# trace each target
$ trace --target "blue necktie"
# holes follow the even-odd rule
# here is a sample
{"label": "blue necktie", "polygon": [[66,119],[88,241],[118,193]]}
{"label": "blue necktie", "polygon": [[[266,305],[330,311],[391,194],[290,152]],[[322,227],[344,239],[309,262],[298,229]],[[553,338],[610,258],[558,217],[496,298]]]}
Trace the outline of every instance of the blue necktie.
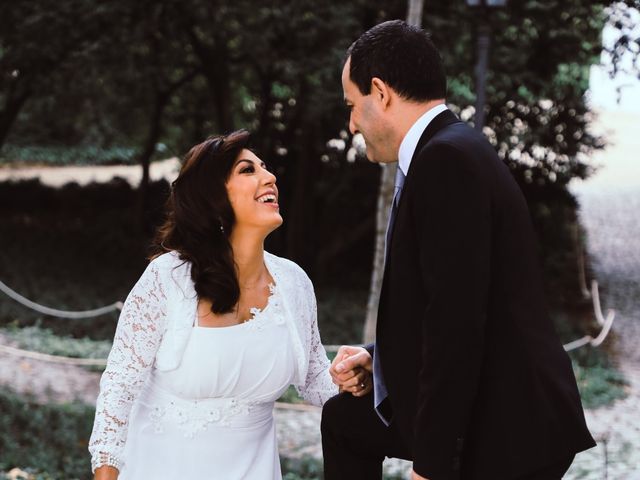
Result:
{"label": "blue necktie", "polygon": [[395,177],[394,189],[394,193],[390,215],[386,233],[385,258],[385,262],[388,254],[389,249],[390,245],[391,237],[400,198],[405,179],[405,176],[398,164]]}
{"label": "blue necktie", "polygon": [[[385,425],[390,425],[390,418],[387,418],[388,412],[381,406],[383,402],[388,396],[388,392],[385,384],[381,367],[381,363],[380,354],[377,346],[374,350],[373,366],[374,388],[374,403],[376,412]],[[388,256],[391,237],[400,198],[405,179],[405,176],[398,164],[396,172],[394,190],[394,195],[386,234],[385,257],[385,263]]]}

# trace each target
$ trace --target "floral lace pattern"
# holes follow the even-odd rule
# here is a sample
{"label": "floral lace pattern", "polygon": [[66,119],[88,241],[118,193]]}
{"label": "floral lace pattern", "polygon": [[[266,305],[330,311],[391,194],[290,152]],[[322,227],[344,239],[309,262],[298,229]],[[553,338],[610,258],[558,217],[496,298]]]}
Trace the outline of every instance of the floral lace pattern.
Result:
{"label": "floral lace pattern", "polygon": [[330,363],[320,337],[317,321],[317,304],[312,282],[301,268],[294,264],[298,274],[298,285],[302,294],[297,294],[294,301],[296,312],[304,313],[304,334],[303,343],[307,350],[308,364],[306,378],[303,385],[296,386],[296,390],[300,396],[313,405],[321,406],[329,399],[338,393],[338,387],[333,383],[329,373]]}
{"label": "floral lace pattern", "polygon": [[166,321],[166,297],[163,284],[162,273],[157,263],[151,262],[128,296],[122,309],[106,368],[100,380],[100,394],[97,400],[95,421],[89,445],[89,449],[92,454],[92,470],[104,465],[119,467],[121,455],[125,445],[129,416],[133,402],[146,382],[154,362],[155,354],[159,346]]}
{"label": "floral lace pattern", "polygon": [[[193,315],[167,314],[168,310],[179,308],[171,303],[175,286],[172,275],[183,273],[183,278],[189,279],[177,254],[168,253],[153,260],[127,297],[120,316],[107,366],[101,379],[95,419],[89,447],[92,457],[92,471],[103,465],[121,466],[132,405],[145,385],[155,362],[160,358],[159,347],[172,336],[174,341],[171,345],[184,344],[191,327]],[[317,310],[313,285],[304,271],[293,262],[265,252],[265,262],[275,281],[269,306],[279,310],[278,321],[288,324],[294,339],[294,350],[299,371],[302,376],[296,383],[297,392],[309,403],[319,406],[339,392],[332,382],[328,371],[330,364],[321,342],[317,324]],[[184,412],[184,430],[187,436],[212,423],[225,421],[239,409],[241,414],[246,405],[225,409]],[[262,311],[256,311],[249,327],[259,330]],[[188,299],[189,308],[195,313],[197,298]],[[170,413],[160,409],[154,412],[158,420]],[[166,355],[179,355],[181,350],[169,348]],[[182,342],[174,342],[181,334]]]}
{"label": "floral lace pattern", "polygon": [[217,424],[228,427],[231,418],[240,415],[248,415],[256,403],[242,399],[230,398],[215,402],[207,401],[175,402],[170,400],[166,405],[158,404],[154,405],[149,413],[149,417],[154,427],[154,433],[159,434],[164,433],[165,422],[169,421],[177,425],[179,430],[184,434],[185,438],[193,438],[196,433],[204,431],[211,424]]}
{"label": "floral lace pattern", "polygon": [[[246,321],[247,327],[250,331],[259,332],[263,330],[267,324],[266,320],[268,319],[277,325],[281,325],[285,323],[285,319],[281,304],[279,291],[276,285],[271,282],[268,286],[270,291],[270,295],[266,306],[262,309],[256,307],[250,308],[251,318]],[[266,312],[270,315],[265,315]]]}

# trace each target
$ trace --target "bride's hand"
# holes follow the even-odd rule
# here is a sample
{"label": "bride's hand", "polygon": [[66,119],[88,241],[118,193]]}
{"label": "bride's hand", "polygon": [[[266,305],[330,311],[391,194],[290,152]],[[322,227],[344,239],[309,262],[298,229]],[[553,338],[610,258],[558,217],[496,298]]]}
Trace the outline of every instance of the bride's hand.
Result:
{"label": "bride's hand", "polygon": [[117,480],[119,473],[118,469],[106,465],[95,469],[94,480]]}
{"label": "bride's hand", "polygon": [[339,386],[341,392],[347,391],[358,397],[365,395],[371,391],[373,387],[372,370],[372,360],[368,351],[361,347],[341,346],[331,366],[330,371],[334,384]]}
{"label": "bride's hand", "polygon": [[357,368],[353,370],[354,376],[349,380],[339,386],[340,392],[344,392],[346,391],[352,393],[352,395],[357,397],[364,396],[372,390],[373,386],[372,376],[369,372],[362,368]]}

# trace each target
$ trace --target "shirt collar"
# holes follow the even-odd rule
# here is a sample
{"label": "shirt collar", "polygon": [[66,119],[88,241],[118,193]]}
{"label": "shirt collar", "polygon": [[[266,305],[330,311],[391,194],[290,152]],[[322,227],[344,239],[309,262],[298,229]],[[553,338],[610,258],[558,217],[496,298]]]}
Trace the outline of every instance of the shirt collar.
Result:
{"label": "shirt collar", "polygon": [[422,134],[432,120],[439,114],[448,109],[445,104],[439,104],[426,112],[413,124],[403,139],[400,146],[398,155],[399,163],[399,167],[405,176],[407,175],[413,155]]}

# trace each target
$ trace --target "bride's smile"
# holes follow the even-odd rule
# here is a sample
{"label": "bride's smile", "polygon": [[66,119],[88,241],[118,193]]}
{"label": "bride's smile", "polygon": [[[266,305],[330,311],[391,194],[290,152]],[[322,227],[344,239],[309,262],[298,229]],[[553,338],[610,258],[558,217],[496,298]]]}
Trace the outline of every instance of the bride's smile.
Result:
{"label": "bride's smile", "polygon": [[268,170],[266,164],[252,152],[244,148],[240,153],[232,169],[226,184],[229,200],[234,212],[235,220],[234,229],[246,227],[264,229],[266,235],[281,225],[283,221],[279,212],[278,193],[275,175]]}

